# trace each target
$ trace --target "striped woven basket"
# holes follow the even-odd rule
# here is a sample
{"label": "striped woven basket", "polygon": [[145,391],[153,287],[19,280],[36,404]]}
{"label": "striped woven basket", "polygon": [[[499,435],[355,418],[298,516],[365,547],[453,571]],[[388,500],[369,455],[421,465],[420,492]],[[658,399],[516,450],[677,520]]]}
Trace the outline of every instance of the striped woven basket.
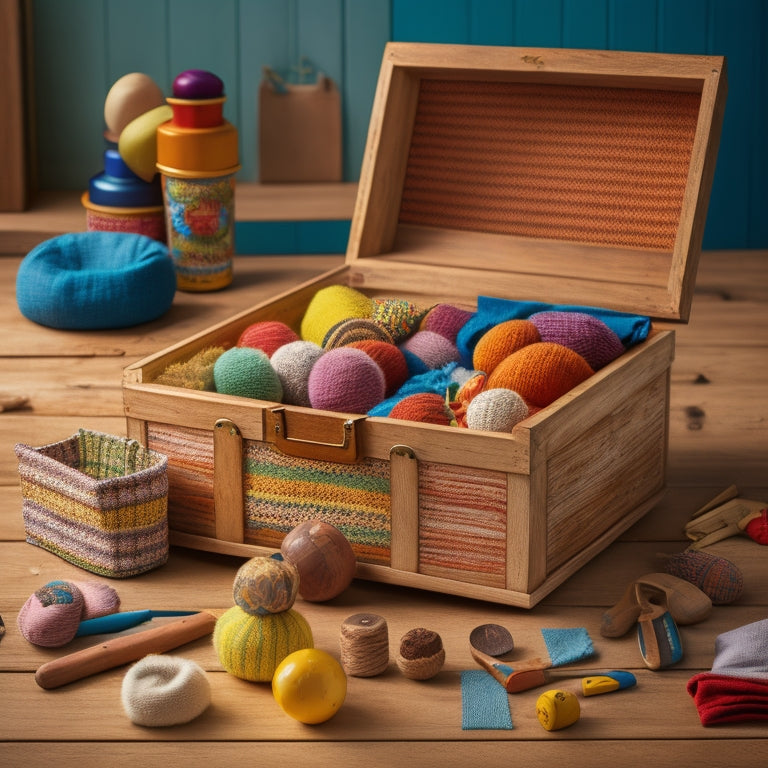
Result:
{"label": "striped woven basket", "polygon": [[137,441],[82,429],[77,434],[63,441],[39,447],[17,444],[15,450],[19,462],[26,540],[51,552],[84,569],[107,577],[122,578],[137,575],[166,563],[169,550],[167,508],[168,492],[167,457],[140,445]]}

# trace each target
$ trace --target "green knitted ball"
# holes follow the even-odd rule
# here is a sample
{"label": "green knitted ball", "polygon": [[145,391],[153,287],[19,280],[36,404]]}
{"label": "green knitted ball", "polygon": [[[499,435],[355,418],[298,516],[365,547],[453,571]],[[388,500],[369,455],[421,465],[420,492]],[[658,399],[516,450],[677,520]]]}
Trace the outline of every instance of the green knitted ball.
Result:
{"label": "green knitted ball", "polygon": [[311,628],[302,615],[293,609],[267,615],[249,614],[236,604],[217,620],[213,635],[213,644],[221,664],[225,670],[236,677],[254,682],[270,682],[277,667],[284,658],[295,651],[314,647]]}
{"label": "green knitted ball", "polygon": [[283,396],[282,385],[265,352],[248,347],[234,347],[224,352],[216,361],[213,372],[216,391],[220,393],[276,402],[280,402]]}

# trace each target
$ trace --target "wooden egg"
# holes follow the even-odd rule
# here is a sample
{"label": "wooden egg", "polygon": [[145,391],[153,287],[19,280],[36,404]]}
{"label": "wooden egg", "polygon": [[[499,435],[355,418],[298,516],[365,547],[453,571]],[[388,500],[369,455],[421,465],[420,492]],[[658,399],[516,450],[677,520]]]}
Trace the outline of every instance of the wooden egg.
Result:
{"label": "wooden egg", "polygon": [[270,557],[255,557],[246,562],[238,571],[235,577],[233,591],[235,603],[247,613],[254,615],[274,614],[288,610],[293,606],[299,586],[299,573],[294,565],[278,555]]}
{"label": "wooden egg", "polygon": [[162,91],[152,78],[143,73],[133,72],[123,76],[114,83],[107,94],[104,105],[104,117],[107,128],[105,135],[108,140],[117,142],[124,128],[133,120],[152,109],[165,104],[165,99]]}
{"label": "wooden egg", "polygon": [[281,545],[281,551],[285,559],[293,563],[299,571],[299,594],[306,600],[312,602],[322,602],[334,598],[346,589],[354,577],[356,569],[356,558],[348,539],[334,526],[321,520],[312,520],[299,525],[287,534]]}

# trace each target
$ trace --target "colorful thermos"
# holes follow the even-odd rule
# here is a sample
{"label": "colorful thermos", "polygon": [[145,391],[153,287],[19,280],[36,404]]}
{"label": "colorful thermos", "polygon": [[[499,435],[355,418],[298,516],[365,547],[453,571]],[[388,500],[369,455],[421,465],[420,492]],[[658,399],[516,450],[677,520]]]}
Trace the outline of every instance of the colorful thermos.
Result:
{"label": "colorful thermos", "polygon": [[201,70],[187,70],[176,77],[173,84],[173,96],[166,99],[173,111],[172,118],[157,127],[157,168],[160,173],[166,213],[166,226],[169,251],[175,265],[178,289],[188,291],[209,291],[226,287],[232,280],[232,263],[234,251],[234,216],[235,174],[239,169],[237,129],[223,118],[224,90],[222,81],[214,74]]}

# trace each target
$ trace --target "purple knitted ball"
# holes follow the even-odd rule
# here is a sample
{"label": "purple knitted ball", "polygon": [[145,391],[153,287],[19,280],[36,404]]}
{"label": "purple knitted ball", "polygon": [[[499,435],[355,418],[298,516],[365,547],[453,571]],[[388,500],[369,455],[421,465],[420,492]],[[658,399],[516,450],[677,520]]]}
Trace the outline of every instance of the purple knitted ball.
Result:
{"label": "purple knitted ball", "polygon": [[435,332],[455,343],[459,331],[473,315],[472,312],[447,303],[441,303],[431,308],[422,321],[419,330]]}
{"label": "purple knitted ball", "polygon": [[334,411],[356,413],[365,413],[385,397],[385,377],[379,365],[363,350],[351,347],[340,347],[326,352],[318,359],[309,375],[308,388],[310,403],[313,408]]}
{"label": "purple knitted ball", "polygon": [[595,371],[603,367],[621,355],[625,350],[623,345],[617,334],[600,319],[588,313],[559,311],[546,311],[532,314],[528,319],[537,327],[542,342],[553,342],[569,348],[583,357]]}
{"label": "purple knitted ball", "polygon": [[413,355],[423,362],[428,369],[438,369],[452,362],[460,362],[460,356],[456,345],[440,334],[433,331],[418,331],[401,344],[401,349]]}
{"label": "purple knitted ball", "polygon": [[270,361],[281,383],[283,391],[283,402],[289,404],[310,407],[308,388],[308,382],[310,373],[316,362],[323,355],[323,350],[312,341],[297,340],[279,347],[273,354]]}

